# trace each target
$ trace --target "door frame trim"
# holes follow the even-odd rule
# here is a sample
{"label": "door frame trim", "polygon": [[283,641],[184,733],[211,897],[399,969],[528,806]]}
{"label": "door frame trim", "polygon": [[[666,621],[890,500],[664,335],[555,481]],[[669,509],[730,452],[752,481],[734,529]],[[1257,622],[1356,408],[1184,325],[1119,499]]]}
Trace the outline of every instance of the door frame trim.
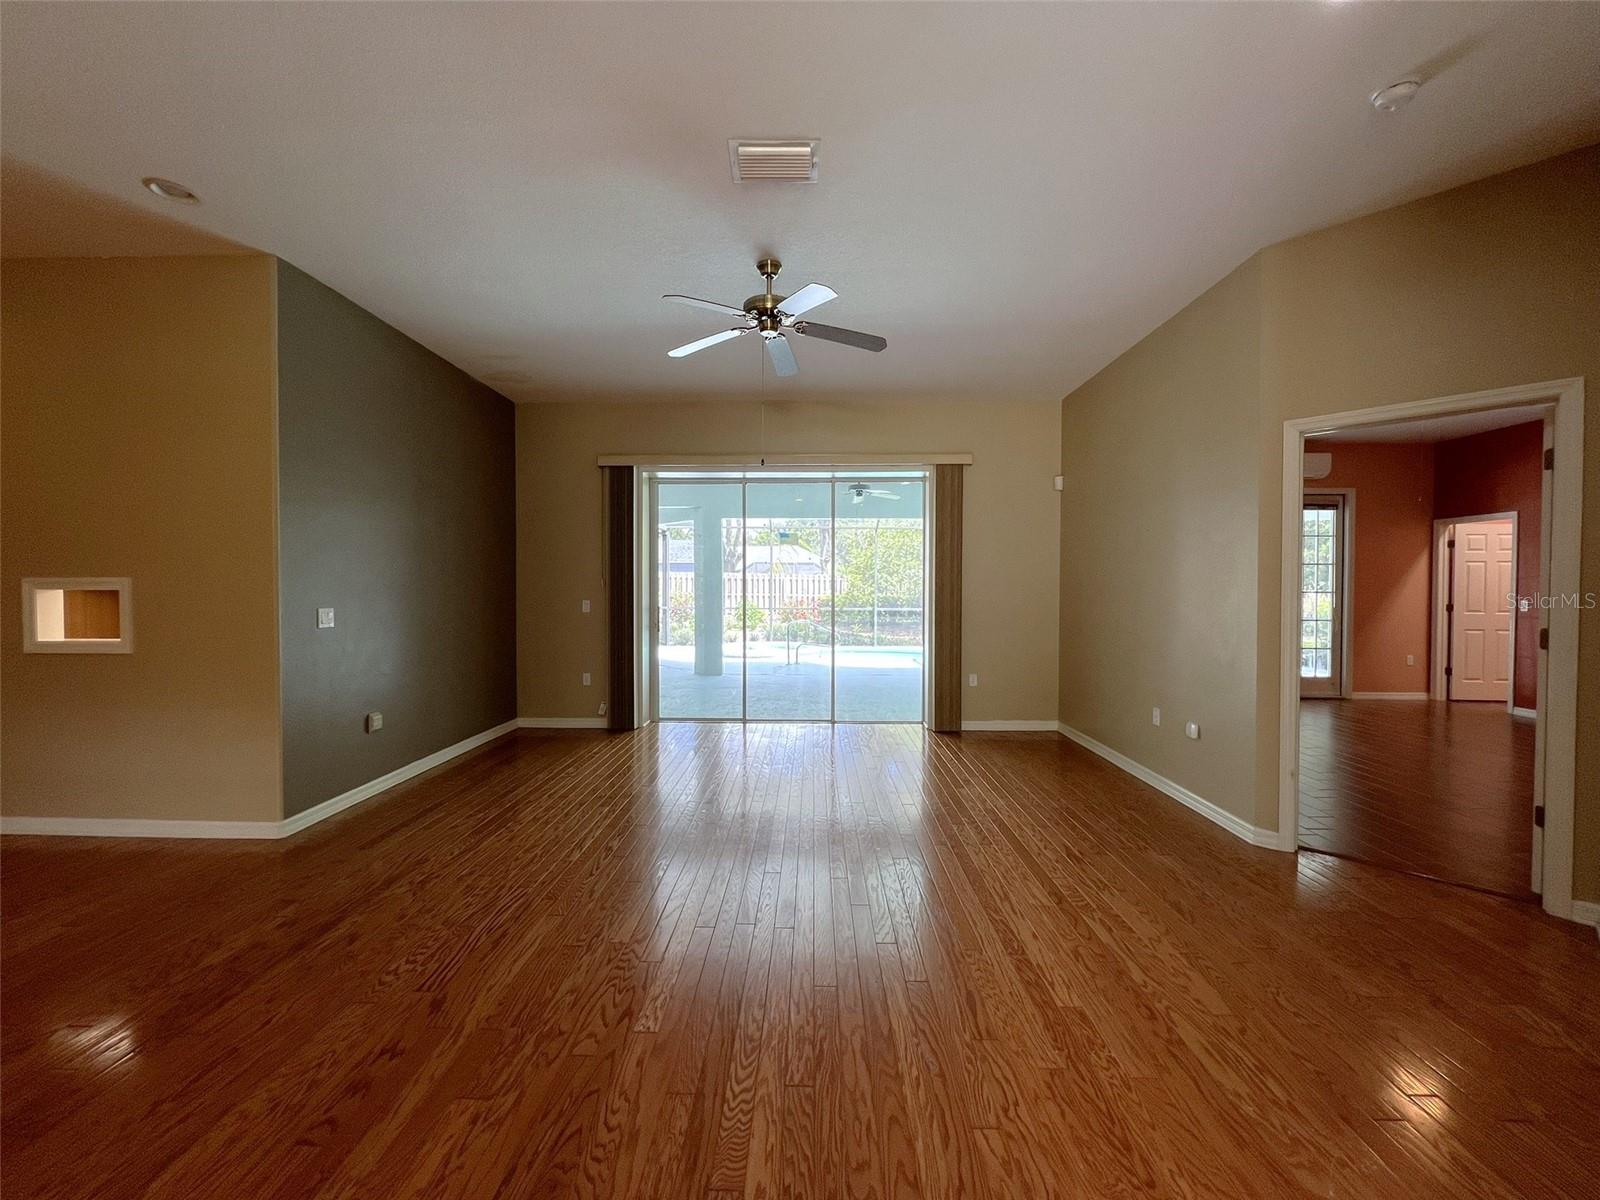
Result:
{"label": "door frame trim", "polygon": [[[1447,518],[1437,518],[1433,521],[1432,540],[1433,566],[1430,595],[1430,676],[1429,699],[1450,701],[1444,670],[1452,654],[1445,606],[1449,600],[1453,556],[1447,544],[1447,532],[1457,525],[1496,521],[1510,521],[1512,528],[1512,558],[1514,579],[1518,562],[1520,531],[1518,513],[1512,511]],[[1511,616],[1507,711],[1515,709],[1517,613],[1514,609]]]}
{"label": "door frame trim", "polygon": [[[1298,627],[1300,510],[1305,440],[1308,434],[1450,414],[1524,407],[1553,412],[1546,420],[1546,446],[1554,449],[1554,469],[1543,472],[1544,529],[1541,547],[1540,592],[1544,596],[1580,595],[1584,449],[1584,379],[1578,377],[1287,420],[1283,421],[1280,559],[1279,654],[1279,766],[1278,847],[1294,853],[1298,835],[1299,666],[1298,639],[1288,635]],[[1549,647],[1539,655],[1535,753],[1535,789],[1545,805],[1541,900],[1543,908],[1554,916],[1573,920],[1573,828],[1575,807],[1579,609],[1577,603],[1543,608]]]}

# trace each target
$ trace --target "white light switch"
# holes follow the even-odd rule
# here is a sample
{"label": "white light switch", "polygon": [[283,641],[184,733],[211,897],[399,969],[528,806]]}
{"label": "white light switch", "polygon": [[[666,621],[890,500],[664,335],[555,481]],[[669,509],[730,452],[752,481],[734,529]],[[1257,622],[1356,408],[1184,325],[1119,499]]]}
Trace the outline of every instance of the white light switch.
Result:
{"label": "white light switch", "polygon": [[383,728],[383,714],[378,711],[373,711],[366,714],[365,723],[366,732],[370,733],[377,732]]}
{"label": "white light switch", "polygon": [[588,598],[581,601],[581,611],[586,614],[591,612],[591,602]]}
{"label": "white light switch", "polygon": [[1197,722],[1190,721],[1186,724],[1185,733],[1188,738],[1198,740],[1200,737],[1200,728]]}
{"label": "white light switch", "polygon": [[1159,727],[1161,723],[1161,710],[1157,707],[1152,708],[1152,725]]}
{"label": "white light switch", "polygon": [[317,628],[322,629],[334,628],[335,624],[335,616],[333,608],[317,608]]}
{"label": "white light switch", "polygon": [[968,676],[968,687],[974,687],[978,686],[978,676],[975,672]]}

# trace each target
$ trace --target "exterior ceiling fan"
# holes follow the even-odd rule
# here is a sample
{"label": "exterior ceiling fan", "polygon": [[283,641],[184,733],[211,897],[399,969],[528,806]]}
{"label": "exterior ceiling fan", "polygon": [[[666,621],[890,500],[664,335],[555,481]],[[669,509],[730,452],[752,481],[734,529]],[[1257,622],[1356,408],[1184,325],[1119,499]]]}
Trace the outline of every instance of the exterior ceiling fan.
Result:
{"label": "exterior ceiling fan", "polygon": [[767,257],[757,263],[757,269],[766,283],[765,291],[745,299],[742,308],[682,295],[671,294],[664,296],[665,300],[706,309],[739,319],[739,325],[678,347],[668,352],[669,357],[680,358],[751,332],[759,332],[776,375],[786,377],[796,375],[798,368],[787,334],[792,333],[875,352],[885,350],[887,343],[883,337],[798,319],[804,314],[837,297],[832,288],[812,282],[790,296],[773,294],[773,280],[781,270],[781,262]]}
{"label": "exterior ceiling fan", "polygon": [[898,493],[881,488],[876,488],[864,483],[855,483],[848,486],[852,504],[861,504],[868,496],[897,501],[900,497]]}

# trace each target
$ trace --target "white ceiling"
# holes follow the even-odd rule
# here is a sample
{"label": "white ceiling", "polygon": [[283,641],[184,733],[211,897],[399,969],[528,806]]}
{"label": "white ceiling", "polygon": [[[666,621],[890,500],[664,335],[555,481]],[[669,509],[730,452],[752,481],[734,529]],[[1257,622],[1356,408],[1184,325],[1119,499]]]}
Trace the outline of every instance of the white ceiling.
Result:
{"label": "white ceiling", "polygon": [[1307,448],[1311,449],[1346,443],[1434,443],[1532,422],[1542,422],[1545,409],[1524,407],[1458,414],[1375,425],[1355,426],[1323,434],[1308,435]]}
{"label": "white ceiling", "polygon": [[[666,349],[720,327],[715,315],[661,303],[665,291],[735,302],[759,289],[753,259],[771,251],[786,261],[782,292],[816,278],[841,294],[815,318],[887,336],[883,355],[800,340],[801,376],[768,383],[768,395],[815,399],[883,395],[1054,399],[1070,390],[1262,245],[1600,139],[1600,4],[504,4],[5,4],[0,142],[17,167],[287,258],[516,399],[755,394],[761,353],[753,337],[672,362]],[[820,137],[821,183],[734,185],[725,142],[732,137]],[[74,252],[83,242],[44,211],[4,196],[4,240],[28,253]],[[1419,70],[1430,78],[1410,110],[1386,117],[1366,103],[1372,90]],[[202,195],[200,207],[172,206],[138,188],[149,173],[176,179]]]}

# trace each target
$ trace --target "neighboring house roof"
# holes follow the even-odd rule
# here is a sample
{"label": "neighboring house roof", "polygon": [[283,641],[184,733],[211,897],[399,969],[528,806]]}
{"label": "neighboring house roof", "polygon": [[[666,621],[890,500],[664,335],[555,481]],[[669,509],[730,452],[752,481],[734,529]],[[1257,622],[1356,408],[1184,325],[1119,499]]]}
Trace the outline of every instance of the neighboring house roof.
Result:
{"label": "neighboring house roof", "polygon": [[[808,575],[824,573],[822,561],[816,553],[796,544],[750,546],[747,550],[750,574],[759,574],[774,570],[793,574]],[[668,567],[674,573],[691,573],[694,568],[695,549],[692,541],[685,539],[668,539],[667,544]],[[742,559],[731,569],[736,572],[745,568]]]}
{"label": "neighboring house roof", "polygon": [[813,552],[799,545],[791,544],[778,544],[747,547],[745,558],[736,569],[743,569],[747,560],[749,573],[762,573],[772,570],[796,574],[820,574],[823,570],[821,559]]}

